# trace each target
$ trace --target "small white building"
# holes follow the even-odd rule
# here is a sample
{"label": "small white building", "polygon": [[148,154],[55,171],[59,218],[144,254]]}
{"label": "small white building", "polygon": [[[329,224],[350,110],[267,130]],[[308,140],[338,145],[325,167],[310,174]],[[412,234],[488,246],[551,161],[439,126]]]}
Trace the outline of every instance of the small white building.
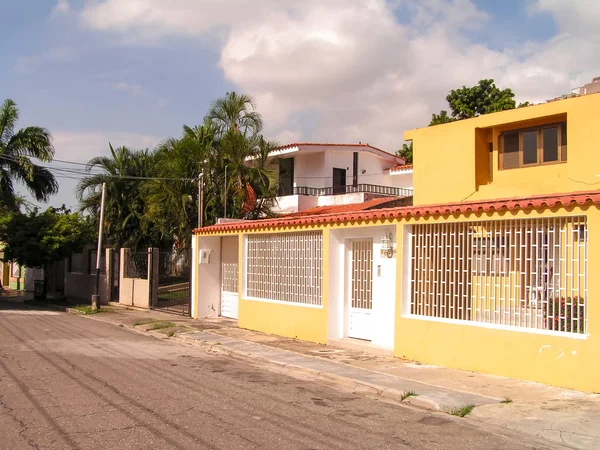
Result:
{"label": "small white building", "polygon": [[294,213],[321,206],[354,204],[380,197],[401,197],[412,196],[413,180],[412,166],[407,166],[403,158],[366,144],[293,143],[279,147],[273,152],[276,168],[279,174],[279,193],[275,213]]}

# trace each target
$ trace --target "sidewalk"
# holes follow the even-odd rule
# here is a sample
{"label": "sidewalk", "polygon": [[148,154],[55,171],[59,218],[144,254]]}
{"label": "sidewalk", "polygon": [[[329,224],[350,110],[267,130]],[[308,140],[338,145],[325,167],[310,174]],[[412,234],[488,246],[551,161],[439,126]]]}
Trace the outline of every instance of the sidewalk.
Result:
{"label": "sidewalk", "polygon": [[[580,392],[533,383],[400,360],[387,355],[340,341],[325,346],[236,328],[236,321],[225,319],[212,319],[196,320],[159,312],[111,308],[114,312],[90,316],[95,319],[117,324],[142,333],[154,334],[158,337],[200,346],[208,351],[217,352],[299,378],[318,380],[341,389],[373,395],[385,400],[407,403],[415,406],[444,411],[469,405],[476,406],[468,418],[490,426],[501,427],[543,438],[549,441],[574,448],[595,449],[600,448],[600,395],[587,395]],[[149,330],[156,321],[167,321],[176,326],[153,331]],[[408,392],[418,395],[407,397]]]}

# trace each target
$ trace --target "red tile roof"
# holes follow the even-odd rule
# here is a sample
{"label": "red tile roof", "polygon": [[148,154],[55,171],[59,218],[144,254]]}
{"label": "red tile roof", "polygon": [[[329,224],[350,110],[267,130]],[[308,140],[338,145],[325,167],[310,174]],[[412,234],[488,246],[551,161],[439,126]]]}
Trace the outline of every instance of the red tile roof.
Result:
{"label": "red tile roof", "polygon": [[328,214],[341,214],[353,212],[362,211],[379,207],[388,203],[392,203],[398,201],[401,197],[387,197],[383,198],[379,198],[371,199],[361,203],[338,205],[321,206],[292,213],[279,215],[278,218],[287,219],[298,217]]}
{"label": "red tile roof", "polygon": [[389,169],[390,172],[404,171],[413,170],[413,166],[412,164],[410,165],[400,165]]}
{"label": "red tile roof", "polygon": [[302,143],[291,143],[276,147],[274,150],[283,150],[288,148],[299,147],[320,147],[318,146],[327,147],[351,147],[360,148],[365,150],[370,149],[374,153],[378,153],[383,157],[395,159],[398,162],[405,162],[405,159],[394,154],[383,150],[368,144],[359,143],[359,144],[328,143],[313,143],[306,142]]}
{"label": "red tile roof", "polygon": [[566,194],[544,195],[522,198],[503,199],[431,205],[411,206],[365,210],[348,211],[341,213],[335,213],[312,215],[305,216],[300,213],[296,216],[214,225],[206,227],[200,230],[194,230],[195,233],[205,233],[240,230],[247,230],[273,227],[307,225],[320,225],[346,222],[369,221],[414,217],[435,216],[443,216],[476,212],[491,212],[525,210],[543,208],[561,207],[591,204],[600,204],[600,191],[589,191]]}

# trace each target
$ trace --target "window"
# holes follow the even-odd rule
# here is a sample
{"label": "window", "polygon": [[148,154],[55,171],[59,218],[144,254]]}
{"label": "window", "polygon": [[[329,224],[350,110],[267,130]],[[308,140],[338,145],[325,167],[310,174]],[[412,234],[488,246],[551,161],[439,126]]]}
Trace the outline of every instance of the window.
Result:
{"label": "window", "polygon": [[316,306],[321,306],[322,264],[322,232],[301,232],[247,235],[247,252],[245,262],[246,295],[251,298],[261,300],[285,302],[296,304]]}
{"label": "window", "polygon": [[68,269],[70,273],[76,273],[83,274],[85,269],[85,263],[84,254],[80,253],[72,255],[69,259]]}
{"label": "window", "polygon": [[538,127],[506,132],[501,135],[501,150],[500,155],[501,159],[500,166],[501,169],[509,169],[522,167],[557,163],[566,161],[567,143],[566,122],[546,125]]}

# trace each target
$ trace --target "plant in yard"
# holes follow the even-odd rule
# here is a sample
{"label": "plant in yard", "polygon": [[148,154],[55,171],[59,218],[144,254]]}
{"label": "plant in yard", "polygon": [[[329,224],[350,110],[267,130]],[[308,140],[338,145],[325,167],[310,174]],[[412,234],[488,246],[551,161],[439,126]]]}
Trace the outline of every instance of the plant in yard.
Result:
{"label": "plant in yard", "polygon": [[7,99],[0,107],[0,205],[15,209],[17,205],[14,189],[14,181],[23,183],[38,201],[47,201],[50,195],[55,194],[58,190],[58,184],[51,172],[46,168],[33,163],[31,158],[35,158],[43,162],[51,162],[54,156],[54,149],[51,142],[51,134],[47,129],[36,126],[31,126],[18,130],[14,130],[20,113],[14,101]]}
{"label": "plant in yard", "polygon": [[500,403],[504,404],[508,404],[513,402],[513,400],[512,399],[508,397],[504,397],[504,398]]}
{"label": "plant in yard", "polygon": [[91,306],[83,305],[79,305],[72,308],[72,309],[76,310],[85,315],[89,315],[93,314],[109,312],[109,308],[103,307],[100,308],[95,310],[92,310]]}
{"label": "plant in yard", "polygon": [[175,330],[171,330],[167,333],[167,337],[171,337],[175,335],[176,331]]}
{"label": "plant in yard", "polygon": [[557,331],[571,332],[584,334],[585,302],[583,298],[575,297],[558,297],[549,300],[548,305],[545,310],[545,314],[547,323],[547,329]]}
{"label": "plant in yard", "polygon": [[403,401],[411,397],[415,397],[419,396],[419,394],[411,390],[406,390],[408,391],[404,391],[401,396],[401,401]]}
{"label": "plant in yard", "polygon": [[447,406],[442,408],[441,410],[446,413],[452,415],[460,417],[464,417],[472,412],[475,407],[475,405],[471,404],[467,405],[461,406],[460,407],[452,406]]}
{"label": "plant in yard", "polygon": [[167,321],[163,322],[158,322],[154,323],[151,327],[147,329],[147,331],[151,331],[169,328],[175,327],[176,326],[174,323]]}
{"label": "plant in yard", "polygon": [[135,321],[133,324],[134,327],[144,325],[146,325],[157,322],[159,321],[155,319],[143,319],[141,320]]}

